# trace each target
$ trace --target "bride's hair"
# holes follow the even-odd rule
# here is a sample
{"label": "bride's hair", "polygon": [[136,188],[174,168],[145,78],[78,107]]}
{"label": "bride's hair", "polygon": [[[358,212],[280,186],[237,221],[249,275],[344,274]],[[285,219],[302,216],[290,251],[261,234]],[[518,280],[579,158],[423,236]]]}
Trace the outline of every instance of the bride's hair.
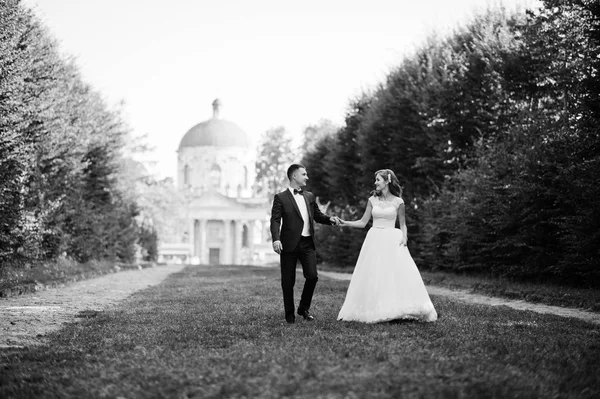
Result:
{"label": "bride's hair", "polygon": [[[381,169],[374,173],[375,179],[379,174],[383,180],[389,183],[388,190],[389,188],[390,193],[398,197],[402,197],[402,187],[401,187],[398,179],[393,171],[389,169]],[[371,191],[371,195],[380,196],[382,192],[377,192],[377,190]]]}

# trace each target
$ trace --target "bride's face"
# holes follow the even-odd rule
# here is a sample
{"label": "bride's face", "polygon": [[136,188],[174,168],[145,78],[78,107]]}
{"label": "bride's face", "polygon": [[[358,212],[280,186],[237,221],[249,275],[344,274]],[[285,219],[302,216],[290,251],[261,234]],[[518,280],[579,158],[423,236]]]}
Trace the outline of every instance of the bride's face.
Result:
{"label": "bride's face", "polygon": [[375,187],[376,191],[380,191],[384,189],[385,188],[387,184],[381,175],[378,174],[375,179]]}

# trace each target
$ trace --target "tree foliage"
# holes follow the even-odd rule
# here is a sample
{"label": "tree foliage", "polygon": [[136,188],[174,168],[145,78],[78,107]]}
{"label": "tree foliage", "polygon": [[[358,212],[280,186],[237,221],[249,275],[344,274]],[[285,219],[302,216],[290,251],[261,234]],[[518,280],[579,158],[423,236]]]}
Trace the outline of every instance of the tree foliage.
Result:
{"label": "tree foliage", "polygon": [[286,187],[288,181],[286,173],[288,167],[291,163],[298,162],[294,157],[294,152],[292,149],[292,140],[289,136],[284,127],[278,127],[267,130],[263,135],[258,150],[258,154],[256,164],[256,182],[259,191],[271,198]]}
{"label": "tree foliage", "polygon": [[303,139],[300,150],[302,154],[314,151],[315,147],[319,141],[335,134],[339,128],[331,121],[327,119],[320,119],[317,123],[309,125],[304,129],[303,134]]}
{"label": "tree foliage", "polygon": [[[576,284],[598,284],[600,280],[600,191],[597,180],[600,163],[600,136],[598,132],[600,109],[600,5],[597,1],[576,0],[570,1],[546,0],[540,9],[511,14],[500,7],[491,8],[445,38],[433,36],[391,72],[380,86],[353,103],[344,126],[331,138],[323,139],[304,157],[316,180],[320,180],[323,196],[332,201],[331,208],[342,216],[361,217],[375,170],[387,167],[395,171],[404,187],[410,248],[421,267],[502,275],[525,279],[548,279]],[[350,239],[352,232],[342,229],[322,239],[320,257],[328,262],[351,265],[360,248],[360,239]]]}
{"label": "tree foliage", "polygon": [[123,176],[120,166],[124,156],[124,146],[129,133],[119,110],[110,109],[98,93],[83,81],[74,62],[60,55],[57,44],[36,17],[17,0],[7,0],[0,4],[0,131],[0,261],[9,262],[18,258],[31,259],[51,259],[65,254],[80,261],[95,259],[112,259],[130,262],[134,260],[140,240],[140,227],[137,221],[140,208],[121,182]]}

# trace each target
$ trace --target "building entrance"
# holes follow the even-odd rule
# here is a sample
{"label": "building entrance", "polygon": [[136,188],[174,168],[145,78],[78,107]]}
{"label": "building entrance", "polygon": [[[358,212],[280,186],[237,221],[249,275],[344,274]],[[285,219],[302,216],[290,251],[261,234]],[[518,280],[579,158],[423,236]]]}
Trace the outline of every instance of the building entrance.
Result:
{"label": "building entrance", "polygon": [[220,248],[209,248],[209,264],[213,265],[217,265],[220,264]]}

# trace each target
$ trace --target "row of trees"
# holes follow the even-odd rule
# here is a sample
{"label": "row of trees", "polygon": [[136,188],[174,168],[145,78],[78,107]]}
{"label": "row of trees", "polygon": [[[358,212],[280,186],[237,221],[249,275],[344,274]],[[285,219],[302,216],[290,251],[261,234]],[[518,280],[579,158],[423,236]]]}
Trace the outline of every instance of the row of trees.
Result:
{"label": "row of trees", "polygon": [[[588,0],[546,0],[539,10],[513,14],[500,7],[490,9],[447,37],[432,37],[397,67],[377,89],[351,101],[343,128],[319,140],[303,159],[310,169],[312,189],[325,200],[333,201],[334,211],[351,220],[361,215],[373,182],[373,172],[382,168],[393,168],[403,184],[409,230],[409,246],[420,266],[433,269],[460,270],[524,278],[543,278],[579,284],[597,284],[600,280],[600,189],[597,183],[600,169],[600,2]],[[346,265],[354,265],[365,232],[345,228],[320,232],[320,257],[326,261]]]}
{"label": "row of trees", "polygon": [[82,262],[94,259],[111,259],[130,262],[141,247],[147,260],[156,257],[156,230],[137,202],[136,190],[142,185],[155,184],[144,176],[146,172],[125,156],[126,143],[129,132],[119,109],[111,109],[93,89],[83,81],[75,64],[60,54],[56,43],[34,15],[17,0],[7,0],[0,3],[0,265],[23,259],[52,259],[64,254]]}

